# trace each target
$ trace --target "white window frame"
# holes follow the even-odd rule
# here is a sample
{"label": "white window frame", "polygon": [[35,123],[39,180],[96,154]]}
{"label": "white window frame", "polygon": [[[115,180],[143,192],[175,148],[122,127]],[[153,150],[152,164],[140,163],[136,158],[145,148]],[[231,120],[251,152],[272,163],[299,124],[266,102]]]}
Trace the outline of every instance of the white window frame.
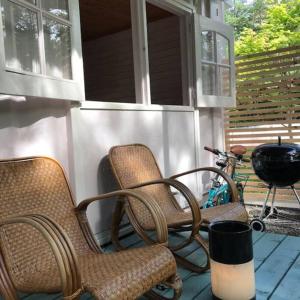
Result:
{"label": "white window frame", "polygon": [[[197,96],[196,107],[232,107],[236,105],[235,88],[235,77],[234,54],[234,41],[233,28],[228,25],[211,19],[203,16],[197,15],[195,21],[195,50],[196,72],[196,90]],[[231,96],[215,95],[204,95],[202,87],[202,76],[201,41],[202,43],[201,34],[204,31],[213,31],[221,35],[226,38],[229,42],[230,66],[230,80]],[[216,64],[221,66],[223,64]]]}
{"label": "white window frame", "polygon": [[193,11],[189,3],[181,0],[174,1],[170,0],[158,1],[160,0],[131,0],[131,15],[132,25],[133,47],[135,82],[136,103],[147,105],[151,105],[151,90],[149,65],[148,44],[147,26],[146,7],[146,3],[154,5],[170,12],[180,17],[181,56],[182,58],[182,90],[183,106],[191,106],[194,104],[193,99],[194,94],[192,89],[193,79],[192,56],[192,38],[191,33]]}
{"label": "white window frame", "polygon": [[[5,59],[5,53],[3,33],[3,21],[0,13],[0,93],[3,94],[29,96],[43,98],[51,98],[69,100],[83,101],[85,98],[84,92],[83,71],[80,24],[79,7],[79,0],[68,0],[69,16],[69,20],[64,21],[50,13],[48,13],[41,9],[41,1],[37,0],[37,5],[34,5],[24,0],[0,0],[0,4],[3,1],[8,1],[29,9],[32,11],[37,12],[38,18],[39,41],[40,49],[40,56],[45,55],[43,45],[44,43],[42,31],[42,19],[39,17],[41,10],[43,15],[51,17],[51,19],[57,20],[61,23],[70,26],[71,49],[71,61],[72,79],[65,79],[23,71],[15,70],[6,66]],[[42,71],[46,67],[42,65],[45,61],[42,57],[41,62]]]}

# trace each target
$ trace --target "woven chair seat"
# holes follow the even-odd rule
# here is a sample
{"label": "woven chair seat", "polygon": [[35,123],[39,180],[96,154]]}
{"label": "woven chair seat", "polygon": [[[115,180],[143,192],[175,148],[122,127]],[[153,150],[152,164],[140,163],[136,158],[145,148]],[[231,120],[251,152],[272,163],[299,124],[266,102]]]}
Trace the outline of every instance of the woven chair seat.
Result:
{"label": "woven chair seat", "polygon": [[[166,219],[168,227],[178,227],[186,225],[190,225],[192,221],[192,215],[190,211],[186,211],[186,212],[182,210],[175,210],[171,213],[173,214],[165,214]],[[150,219],[145,219],[142,221],[144,221],[142,225],[145,230],[154,230],[155,228],[155,226],[152,220]]]}
{"label": "woven chair seat", "polygon": [[[242,204],[238,203],[229,203],[227,204],[218,206],[210,208],[205,209],[201,209],[202,225],[206,226],[211,223],[216,221],[227,220],[233,220],[238,221],[247,222],[248,218],[247,212]],[[186,225],[191,225],[193,219],[191,211],[184,211],[178,210],[170,214],[165,215],[167,221],[168,227],[172,227],[175,228]],[[154,225],[149,218],[149,222],[143,224],[146,230],[154,230]]]}
{"label": "woven chair seat", "polygon": [[151,289],[157,282],[161,282],[166,278],[171,277],[176,271],[176,264],[171,252],[165,247],[158,245],[154,246],[132,249],[115,253],[99,255],[94,254],[83,256],[79,258],[80,268],[82,272],[83,284],[87,290],[99,299],[107,300],[112,299],[134,299],[141,295],[146,291]]}
{"label": "woven chair seat", "polygon": [[247,222],[248,218],[248,216],[247,212],[242,204],[235,202],[234,203],[230,203],[213,207],[211,208],[203,209],[202,208],[201,213],[203,220],[203,225],[211,223],[216,221],[231,220],[239,221],[243,222]]}
{"label": "woven chair seat", "polygon": [[[96,253],[93,253],[78,257],[80,269],[82,276],[82,283],[85,289],[99,299],[107,300],[112,299],[134,299],[141,295],[146,291],[151,289],[157,282],[161,282],[166,278],[171,277],[176,271],[176,263],[170,251],[165,247],[158,245],[153,246],[133,249],[125,251],[100,255]],[[61,283],[58,269],[54,263],[52,268],[48,266],[40,270],[27,274],[19,284],[18,289],[24,292],[30,292],[34,291],[47,293],[51,292],[55,293],[61,291]]]}
{"label": "woven chair seat", "polygon": [[19,280],[14,282],[17,289],[22,292],[31,294],[32,293],[57,293],[61,291],[61,281],[60,277],[59,270],[55,263],[51,264],[52,265],[46,264],[45,266],[39,265],[44,268],[37,268],[34,273],[32,269],[22,273],[22,277],[21,280],[19,275]]}

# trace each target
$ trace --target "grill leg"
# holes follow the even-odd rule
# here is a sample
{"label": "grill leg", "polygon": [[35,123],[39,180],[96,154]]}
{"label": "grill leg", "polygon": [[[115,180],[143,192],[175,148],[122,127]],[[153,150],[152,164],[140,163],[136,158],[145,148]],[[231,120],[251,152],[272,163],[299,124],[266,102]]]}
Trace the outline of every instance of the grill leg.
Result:
{"label": "grill leg", "polygon": [[265,212],[267,203],[272,189],[274,187],[271,185],[270,184],[269,189],[267,195],[264,202],[263,207],[260,214],[259,218],[261,221],[264,217]]}
{"label": "grill leg", "polygon": [[274,204],[276,192],[276,186],[274,186],[273,192],[271,205],[270,212],[266,217],[265,219],[266,219],[274,215]]}
{"label": "grill leg", "polygon": [[300,205],[300,198],[296,190],[295,189],[295,188],[292,184],[291,188],[293,191],[295,195],[295,196],[297,199]]}

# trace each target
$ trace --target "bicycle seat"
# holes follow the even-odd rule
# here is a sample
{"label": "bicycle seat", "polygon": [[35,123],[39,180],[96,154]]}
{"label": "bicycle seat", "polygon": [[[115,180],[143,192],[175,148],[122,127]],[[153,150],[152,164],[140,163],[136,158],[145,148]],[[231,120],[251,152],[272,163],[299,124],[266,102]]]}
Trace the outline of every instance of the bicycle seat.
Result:
{"label": "bicycle seat", "polygon": [[246,153],[247,152],[247,148],[245,146],[239,145],[235,145],[230,147],[230,152],[231,152],[236,155],[242,155]]}

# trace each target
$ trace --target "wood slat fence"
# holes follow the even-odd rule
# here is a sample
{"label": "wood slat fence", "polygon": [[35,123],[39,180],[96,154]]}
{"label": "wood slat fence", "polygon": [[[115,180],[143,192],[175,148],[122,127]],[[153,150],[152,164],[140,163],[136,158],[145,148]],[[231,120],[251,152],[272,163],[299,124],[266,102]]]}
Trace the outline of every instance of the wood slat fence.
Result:
{"label": "wood slat fence", "polygon": [[[237,100],[237,104],[236,108],[225,111],[225,141],[227,150],[234,144],[244,144],[248,149],[247,155],[250,156],[254,148],[259,145],[265,143],[273,143],[277,141],[278,136],[281,136],[283,142],[300,143],[300,46],[296,46],[278,50],[244,56],[236,58]],[[264,199],[267,190],[266,185],[257,178],[251,167],[251,163],[245,166],[240,168],[239,172],[250,176],[249,181],[245,190],[246,194],[246,201],[250,202]],[[280,189],[275,200],[293,200],[294,197],[291,191],[287,189]],[[295,186],[300,190],[300,183]]]}

